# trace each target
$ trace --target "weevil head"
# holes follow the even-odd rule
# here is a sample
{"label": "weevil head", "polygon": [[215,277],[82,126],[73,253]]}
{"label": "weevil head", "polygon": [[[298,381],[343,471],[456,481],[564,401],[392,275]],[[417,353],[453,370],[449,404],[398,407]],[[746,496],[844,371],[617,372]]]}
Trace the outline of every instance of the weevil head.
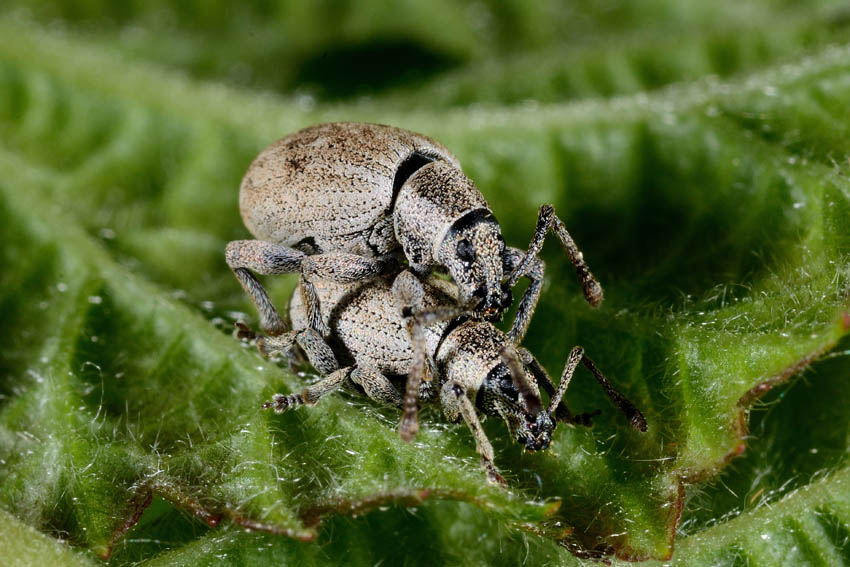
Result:
{"label": "weevil head", "polygon": [[550,414],[544,409],[534,412],[530,411],[513,381],[506,365],[502,363],[494,365],[483,382],[479,396],[478,403],[484,413],[491,415],[497,415],[504,419],[514,439],[528,450],[533,451],[546,450],[550,444],[555,427],[555,422]]}
{"label": "weevil head", "polygon": [[555,427],[555,423],[547,411],[542,411],[535,416],[526,413],[522,424],[513,430],[514,438],[520,443],[524,445],[527,450],[532,451],[546,450],[549,447]]}
{"label": "weevil head", "polygon": [[440,245],[438,260],[447,270],[458,287],[460,303],[470,306],[474,315],[486,320],[498,320],[512,302],[512,296],[509,289],[502,284],[503,276],[503,260],[505,245],[499,225],[490,211],[482,208],[471,211],[453,223],[447,231]]}

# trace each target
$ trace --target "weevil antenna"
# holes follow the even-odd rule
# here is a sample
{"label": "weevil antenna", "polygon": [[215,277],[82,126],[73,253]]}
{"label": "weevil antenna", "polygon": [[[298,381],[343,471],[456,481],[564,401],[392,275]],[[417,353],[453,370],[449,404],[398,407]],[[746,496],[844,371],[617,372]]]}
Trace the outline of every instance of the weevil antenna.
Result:
{"label": "weevil antenna", "polygon": [[647,425],[646,420],[642,413],[611,384],[596,366],[592,360],[585,356],[581,360],[585,367],[588,368],[602,387],[605,392],[616,406],[625,416],[632,427],[642,432],[647,431]]}
{"label": "weevil antenna", "polygon": [[585,354],[582,347],[577,346],[572,349],[565,364],[559,384],[557,389],[551,398],[549,407],[547,411],[554,419],[555,412],[558,406],[561,402],[570,383],[575,370]]}

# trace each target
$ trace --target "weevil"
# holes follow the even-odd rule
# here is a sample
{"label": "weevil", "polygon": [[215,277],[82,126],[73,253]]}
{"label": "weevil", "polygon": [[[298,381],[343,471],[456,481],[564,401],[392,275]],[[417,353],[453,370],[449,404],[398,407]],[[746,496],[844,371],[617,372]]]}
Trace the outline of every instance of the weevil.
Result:
{"label": "weevil", "polygon": [[[558,420],[587,425],[592,414],[572,415],[561,401],[579,362],[587,367],[634,428],[645,432],[647,423],[639,410],[616,390],[578,346],[570,351],[557,387],[533,355],[490,322],[470,318],[458,302],[457,285],[431,276],[423,280],[406,270],[395,276],[383,276],[369,282],[346,283],[316,282],[323,321],[330,331],[326,341],[310,328],[305,303],[297,292],[291,297],[290,312],[293,330],[277,336],[261,337],[257,344],[265,356],[289,352],[297,342],[323,378],[298,394],[277,394],[262,406],[280,412],[305,404],[316,404],[324,396],[341,387],[352,387],[381,403],[403,408],[402,429],[417,401],[438,401],[447,420],[466,423],[473,434],[482,465],[490,481],[505,484],[494,464],[494,451],[480,423],[478,412],[503,418],[515,439],[531,452],[548,448]],[[540,395],[541,386],[551,399],[544,410]],[[407,387],[403,397],[396,387],[407,376]]]}
{"label": "weevil", "polygon": [[602,302],[603,290],[586,265],[582,255],[551,205],[540,206],[536,228],[527,251],[505,246],[500,227],[483,195],[463,172],[457,158],[438,142],[416,133],[384,125],[352,123],[330,123],[309,127],[282,139],[263,150],[248,168],[240,186],[239,203],[244,224],[256,239],[229,242],[226,252],[226,261],[259,310],[261,329],[273,337],[288,330],[254,273],[265,275],[298,272],[310,327],[325,337],[330,332],[321,316],[316,281],[348,283],[398,272],[400,264],[423,276],[434,270],[448,272],[457,287],[457,301],[476,319],[497,320],[512,303],[511,290],[522,276],[531,280],[521,300],[508,336],[517,343],[523,339],[543,285],[544,264],[537,256],[549,230],[558,236],[582,283],[585,298],[594,308]]}

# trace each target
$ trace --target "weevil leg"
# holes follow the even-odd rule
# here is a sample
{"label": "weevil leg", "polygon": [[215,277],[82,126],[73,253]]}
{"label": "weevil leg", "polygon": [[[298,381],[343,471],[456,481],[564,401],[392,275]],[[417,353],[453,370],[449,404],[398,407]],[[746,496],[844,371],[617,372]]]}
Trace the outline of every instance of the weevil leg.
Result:
{"label": "weevil leg", "polygon": [[309,280],[322,279],[339,283],[351,283],[371,279],[397,270],[398,263],[394,255],[375,257],[369,257],[343,252],[331,252],[306,257],[302,263],[301,268],[302,275]]}
{"label": "weevil leg", "polygon": [[331,348],[319,334],[318,332],[313,329],[308,328],[301,331],[296,335],[295,340],[304,351],[311,365],[321,374],[325,376],[335,371],[339,368],[338,362]]}
{"label": "weevil leg", "polygon": [[317,291],[313,282],[317,279],[321,279],[340,283],[351,283],[371,279],[397,270],[397,259],[391,255],[374,258],[343,252],[333,252],[304,257],[301,266],[301,277],[300,287],[309,325],[323,336],[328,336],[329,330],[322,317]]}
{"label": "weevil leg", "polygon": [[258,349],[263,356],[268,358],[276,354],[288,355],[296,343],[302,348],[310,363],[321,375],[325,376],[338,369],[339,365],[331,348],[315,330],[309,328],[284,333],[276,336],[260,337],[256,340]]}
{"label": "weevil leg", "polygon": [[424,308],[424,289],[419,279],[410,272],[406,270],[400,273],[395,279],[392,286],[392,292],[397,306],[404,320],[411,339],[413,354],[413,360],[406,384],[403,402],[403,414],[399,426],[399,432],[402,439],[407,442],[411,441],[419,430],[418,413],[418,402],[420,385],[422,380],[431,378],[425,375],[429,370],[423,326],[417,321],[413,315]]}
{"label": "weevil leg", "polygon": [[359,366],[351,373],[351,381],[361,386],[368,397],[382,404],[400,408],[404,402],[395,387],[385,375],[375,368]]}
{"label": "weevil leg", "polygon": [[263,286],[251,272],[266,275],[273,275],[296,272],[301,268],[301,264],[306,255],[299,250],[259,240],[243,240],[229,242],[226,248],[226,261],[245,291],[252,299],[259,313],[261,328],[269,335],[278,335],[286,331],[287,327],[269,298]]}
{"label": "weevil leg", "polygon": [[288,355],[295,344],[296,337],[301,331],[289,331],[279,335],[271,336],[263,336],[257,337],[257,348],[262,355],[267,358],[277,354]]}
{"label": "weevil leg", "polygon": [[324,396],[338,389],[350,376],[355,367],[350,366],[334,371],[318,382],[306,388],[300,394],[275,394],[270,401],[264,403],[261,407],[264,409],[273,409],[276,413],[281,413],[285,411],[305,404],[310,405],[315,405]]}
{"label": "weevil leg", "polygon": [[505,486],[506,482],[498,472],[494,464],[494,451],[480,423],[473,404],[461,386],[453,381],[445,383],[441,390],[441,401],[444,414],[449,421],[457,422],[463,419],[472,432],[476,443],[476,450],[481,456],[481,465],[485,470],[489,481]]}
{"label": "weevil leg", "polygon": [[577,346],[572,349],[567,358],[557,389],[550,399],[549,413],[552,414],[560,404],[567,389],[571,381],[576,368],[584,355],[583,347]]}
{"label": "weevil leg", "polygon": [[309,328],[313,329],[321,336],[328,336],[330,331],[322,316],[319,297],[315,285],[311,282],[302,277],[298,283],[298,291],[301,293],[302,301],[305,311]]}
{"label": "weevil leg", "polygon": [[428,356],[424,330],[430,324],[439,321],[452,319],[466,312],[458,306],[442,306],[428,310],[424,310],[424,289],[421,282],[412,272],[405,270],[396,277],[393,283],[392,290],[396,304],[404,321],[411,339],[413,354],[413,360],[406,384],[404,398],[403,415],[398,429],[403,440],[408,441],[412,440],[418,431],[418,403],[422,381],[430,381],[432,377],[432,362]]}
{"label": "weevil leg", "polygon": [[[511,337],[516,343],[521,342],[540,293],[539,285],[534,285],[536,281],[542,282],[542,264],[538,268],[534,266],[538,254],[543,245],[547,233],[551,231],[558,237],[581,282],[586,301],[593,307],[598,307],[603,298],[602,288],[585,263],[582,252],[578,248],[562,221],[557,217],[553,205],[540,206],[536,228],[526,252],[510,249],[506,250],[505,259],[506,273],[510,273],[506,285],[511,289],[522,276],[528,277],[532,281],[519,306],[525,305],[521,318],[519,312],[511,331]],[[523,256],[518,258],[517,251]]]}

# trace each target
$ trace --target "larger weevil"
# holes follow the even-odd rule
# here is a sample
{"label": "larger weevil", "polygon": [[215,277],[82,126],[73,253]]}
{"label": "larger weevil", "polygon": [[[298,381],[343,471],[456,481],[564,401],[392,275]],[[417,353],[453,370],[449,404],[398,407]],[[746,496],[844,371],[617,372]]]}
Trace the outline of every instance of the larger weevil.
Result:
{"label": "larger weevil", "polygon": [[535,233],[526,251],[505,246],[500,228],[485,198],[461,169],[459,162],[446,148],[425,136],[390,126],[354,123],[332,123],[312,126],[284,138],[262,151],[247,170],[240,188],[240,211],[246,226],[256,239],[229,242],[226,253],[226,261],[259,310],[261,328],[272,337],[286,331],[286,326],[254,273],[265,275],[299,272],[309,326],[324,337],[330,332],[321,319],[316,281],[347,283],[398,272],[400,262],[422,277],[433,270],[447,272],[457,286],[457,300],[474,319],[498,320],[512,302],[511,289],[522,276],[531,280],[520,302],[509,335],[516,342],[522,341],[541,291],[545,266],[537,256],[549,230],[558,236],[581,281],[586,300],[595,308],[602,300],[602,288],[590,272],[581,253],[551,205],[540,206]]}
{"label": "larger weevil", "polygon": [[[311,331],[302,297],[295,292],[289,306],[294,330],[275,337],[261,337],[258,343],[262,354],[288,353],[297,343],[324,378],[297,394],[277,394],[263,406],[280,412],[305,404],[316,404],[323,396],[341,387],[354,388],[381,403],[403,408],[402,429],[417,401],[440,401],[445,417],[452,422],[464,421],[473,434],[481,461],[490,481],[504,483],[494,464],[494,451],[478,419],[477,411],[504,419],[514,438],[531,452],[548,448],[558,420],[586,425],[593,414],[572,415],[561,402],[578,363],[584,363],[634,428],[645,432],[647,423],[639,410],[611,385],[579,346],[571,349],[557,388],[543,367],[528,350],[518,345],[490,322],[469,319],[457,302],[457,286],[432,276],[423,282],[407,270],[395,276],[383,276],[369,282],[341,284],[317,281],[323,322],[330,330],[327,342]],[[540,387],[550,396],[548,408],[544,408],[540,396]],[[396,387],[407,379],[407,388],[403,398]]]}

